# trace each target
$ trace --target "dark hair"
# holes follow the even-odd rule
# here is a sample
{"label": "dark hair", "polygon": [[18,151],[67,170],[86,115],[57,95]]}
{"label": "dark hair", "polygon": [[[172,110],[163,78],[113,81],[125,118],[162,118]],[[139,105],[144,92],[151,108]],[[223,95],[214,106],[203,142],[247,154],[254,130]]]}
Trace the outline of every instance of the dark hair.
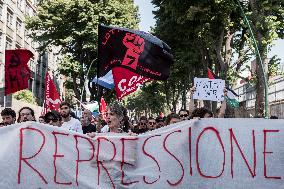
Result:
{"label": "dark hair", "polygon": [[51,111],[45,114],[44,119],[45,123],[49,123],[50,119],[50,117],[52,117],[59,120],[60,122],[62,119],[62,118],[59,112],[54,110],[51,110]]}
{"label": "dark hair", "polygon": [[174,113],[171,113],[167,116],[166,121],[166,125],[169,125],[171,120],[172,120],[172,118],[180,119],[179,115]]}
{"label": "dark hair", "polygon": [[178,114],[180,115],[181,110],[182,111],[186,111],[189,116],[189,111],[185,109],[180,109]]}
{"label": "dark hair", "polygon": [[43,116],[40,116],[38,117],[44,119],[46,117],[42,115]]}
{"label": "dark hair", "polygon": [[271,116],[270,119],[278,119],[278,117],[276,116]]}
{"label": "dark hair", "polygon": [[156,120],[152,117],[149,117],[148,120]]}
{"label": "dark hair", "polygon": [[139,120],[140,121],[145,120],[147,123],[148,120],[146,116],[141,116]]}
{"label": "dark hair", "polygon": [[35,114],[34,110],[32,108],[28,107],[22,107],[19,111],[19,115],[20,117],[20,113],[23,109],[27,109],[31,111],[31,115],[34,116]]}
{"label": "dark hair", "polygon": [[165,120],[163,117],[159,116],[155,119],[157,123],[160,122],[164,122]]}
{"label": "dark hair", "polygon": [[20,116],[21,118],[20,113],[20,112],[25,109],[31,110],[30,111],[32,116],[34,117],[35,113],[33,109],[29,107],[23,107],[19,110],[18,115],[17,123],[18,122],[20,122]]}
{"label": "dark hair", "polygon": [[192,113],[191,118],[197,117],[204,118],[205,114],[207,113],[211,116],[209,117],[213,117],[213,113],[209,110],[207,108],[201,107],[203,108],[196,108]]}
{"label": "dark hair", "polygon": [[69,106],[67,107],[71,108],[71,105],[67,102],[63,101],[65,102],[63,102],[60,104],[60,108],[65,105],[65,106]]}
{"label": "dark hair", "polygon": [[6,108],[2,110],[1,115],[2,116],[7,116],[11,115],[13,117],[11,118],[16,118],[16,112],[10,108]]}

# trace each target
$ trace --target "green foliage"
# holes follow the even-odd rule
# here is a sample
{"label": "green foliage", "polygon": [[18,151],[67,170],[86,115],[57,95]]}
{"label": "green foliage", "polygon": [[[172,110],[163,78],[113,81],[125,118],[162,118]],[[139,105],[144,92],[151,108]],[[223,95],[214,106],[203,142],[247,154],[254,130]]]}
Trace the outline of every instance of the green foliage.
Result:
{"label": "green foliage", "polygon": [[[96,72],[97,47],[98,39],[97,32],[98,24],[112,25],[134,29],[138,27],[139,20],[138,15],[138,8],[134,6],[133,0],[110,0],[106,1],[94,0],[45,0],[40,2],[38,9],[38,13],[36,16],[28,18],[26,22],[27,26],[31,31],[31,37],[42,44],[39,50],[45,50],[53,47],[54,46],[60,47],[60,51],[63,56],[62,64],[60,67],[60,72],[70,78],[74,86],[69,86],[69,89],[73,89],[76,97],[80,100],[81,92],[81,87],[86,79],[92,80]],[[97,93],[97,89],[92,88],[91,84],[90,92],[92,93],[92,98]],[[73,82],[78,80],[80,82]],[[98,95],[97,100],[100,98]]]}
{"label": "green foliage", "polygon": [[14,92],[12,96],[14,96],[12,97],[18,100],[24,101],[31,104],[37,105],[35,97],[34,97],[32,92],[28,90],[23,90],[19,91],[15,93]]}

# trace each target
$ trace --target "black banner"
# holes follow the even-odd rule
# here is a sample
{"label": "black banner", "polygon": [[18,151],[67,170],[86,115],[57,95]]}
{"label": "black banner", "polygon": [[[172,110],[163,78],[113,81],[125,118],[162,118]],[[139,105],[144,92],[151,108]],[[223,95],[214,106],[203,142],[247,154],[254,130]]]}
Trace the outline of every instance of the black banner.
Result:
{"label": "black banner", "polygon": [[170,47],[165,43],[159,39],[151,35],[141,31],[129,30],[129,29],[105,26],[99,25],[99,39],[98,56],[99,60],[98,71],[98,75],[99,77],[103,76],[109,72],[112,68],[117,66],[126,68],[138,74],[152,79],[159,80],[165,80],[169,77],[170,71],[170,66],[174,63],[173,58]]}

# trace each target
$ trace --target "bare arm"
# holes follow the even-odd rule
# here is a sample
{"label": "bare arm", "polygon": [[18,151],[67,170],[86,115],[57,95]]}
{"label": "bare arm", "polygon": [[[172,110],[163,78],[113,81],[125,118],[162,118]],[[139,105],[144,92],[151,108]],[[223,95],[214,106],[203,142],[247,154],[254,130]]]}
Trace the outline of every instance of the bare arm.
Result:
{"label": "bare arm", "polygon": [[189,108],[188,107],[189,112],[189,116],[191,116],[193,111],[194,111],[195,107],[193,96],[194,92],[196,91],[196,87],[193,86],[190,90],[190,95]]}
{"label": "bare arm", "polygon": [[224,89],[224,99],[221,105],[220,110],[218,116],[218,118],[224,118],[225,113],[227,104],[226,101],[227,95],[227,91],[228,90]]}

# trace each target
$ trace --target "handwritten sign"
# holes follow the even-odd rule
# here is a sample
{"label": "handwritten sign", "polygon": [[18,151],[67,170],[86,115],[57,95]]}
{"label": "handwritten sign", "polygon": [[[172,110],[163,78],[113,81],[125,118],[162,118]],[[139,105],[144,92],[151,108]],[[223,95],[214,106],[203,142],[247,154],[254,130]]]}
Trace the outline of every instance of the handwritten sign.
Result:
{"label": "handwritten sign", "polygon": [[138,136],[130,136],[126,134],[101,134],[92,139],[84,135],[51,126],[33,122],[28,122],[0,128],[0,141],[1,145],[0,166],[1,177],[0,182],[0,188],[19,188],[23,189],[40,188],[50,189],[59,188],[73,188],[86,189],[90,188],[109,189],[117,188],[154,189],[182,188],[199,189],[242,189],[246,188],[253,189],[284,189],[284,120],[248,119],[212,119],[193,120],[181,122]]}
{"label": "handwritten sign", "polygon": [[196,87],[196,91],[194,92],[193,99],[207,100],[216,101],[220,101],[224,100],[224,96],[223,92],[225,85],[225,81],[220,79],[216,79],[200,78],[194,78],[194,86]]}

